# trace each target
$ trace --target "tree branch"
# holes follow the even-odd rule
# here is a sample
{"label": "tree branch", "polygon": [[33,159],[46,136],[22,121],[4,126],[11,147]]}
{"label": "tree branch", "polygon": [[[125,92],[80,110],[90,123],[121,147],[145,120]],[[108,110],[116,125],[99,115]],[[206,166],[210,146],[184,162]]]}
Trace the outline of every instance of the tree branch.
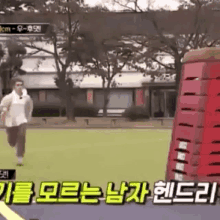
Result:
{"label": "tree branch", "polygon": [[38,52],[41,51],[52,55],[53,57],[54,55],[54,53],[45,49],[38,47],[37,47],[33,45],[23,44],[24,46],[29,48],[38,50]]}
{"label": "tree branch", "polygon": [[[69,66],[70,62],[70,58],[72,49],[72,23],[70,9],[68,6],[67,10],[68,22],[68,53],[67,58],[65,64],[65,66]],[[67,0],[67,3],[69,3],[69,0]]]}
{"label": "tree branch", "polygon": [[137,10],[138,8],[139,12],[143,12],[143,11],[138,4],[138,0],[135,0],[134,3],[135,7],[135,11],[137,11],[136,8]]}
{"label": "tree branch", "polygon": [[213,45],[219,41],[219,39],[215,39],[217,40],[213,40],[210,44],[206,44],[208,48],[209,47],[215,46]]}
{"label": "tree branch", "polygon": [[155,58],[151,58],[152,60],[156,62],[160,65],[166,68],[167,69],[175,70],[175,68],[170,67],[162,63],[156,59]]}
{"label": "tree branch", "polygon": [[106,52],[107,68],[108,78],[109,80],[110,76],[111,67],[108,55],[108,52]]}
{"label": "tree branch", "polygon": [[174,51],[174,53],[178,53],[177,48],[170,43],[169,40],[167,40],[165,36],[164,36],[162,32],[159,28],[156,21],[155,22],[155,18],[153,18],[151,19],[154,26],[162,42],[164,42],[170,49]]}
{"label": "tree branch", "polygon": [[41,51],[34,51],[36,52],[29,53],[23,57],[23,59],[28,58],[40,52]]}
{"label": "tree branch", "polygon": [[59,64],[60,63],[62,67],[64,65],[62,61],[60,59],[58,55],[57,48],[57,38],[58,37],[54,36],[53,44],[54,48],[54,56],[56,67],[59,75],[61,73],[60,69]]}
{"label": "tree branch", "polygon": [[185,52],[186,54],[187,49],[186,49],[192,39],[194,35],[194,33],[191,33],[188,38],[187,40],[186,38],[181,54],[180,55],[181,57],[184,56]]}
{"label": "tree branch", "polygon": [[120,6],[125,8],[133,12],[138,12],[136,10],[131,7],[128,6],[121,3],[117,0],[114,0],[114,2]]}
{"label": "tree branch", "polygon": [[75,27],[73,29],[72,35],[74,35],[75,34],[79,24],[79,20],[77,20],[74,25]]}

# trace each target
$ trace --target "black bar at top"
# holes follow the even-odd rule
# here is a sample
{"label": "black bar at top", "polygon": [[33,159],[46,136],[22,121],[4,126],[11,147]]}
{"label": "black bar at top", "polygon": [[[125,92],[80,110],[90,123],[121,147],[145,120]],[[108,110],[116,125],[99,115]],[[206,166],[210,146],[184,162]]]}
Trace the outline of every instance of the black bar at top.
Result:
{"label": "black bar at top", "polygon": [[16,24],[1,24],[0,22],[0,34],[15,34],[19,35],[20,34],[26,34],[24,35],[31,34],[45,34],[49,25],[49,24],[30,23]]}

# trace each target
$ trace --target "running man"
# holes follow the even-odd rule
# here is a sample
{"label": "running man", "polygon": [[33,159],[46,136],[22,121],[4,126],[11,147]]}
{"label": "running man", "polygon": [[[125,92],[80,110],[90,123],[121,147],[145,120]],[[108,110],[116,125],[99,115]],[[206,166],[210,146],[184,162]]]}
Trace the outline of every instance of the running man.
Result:
{"label": "running man", "polygon": [[33,108],[33,102],[31,98],[27,93],[27,91],[24,87],[24,83],[22,79],[17,78],[12,80],[13,91],[9,94],[4,97],[3,98],[0,105],[1,113],[1,120],[4,124],[6,128],[7,138],[8,142],[11,147],[15,147],[16,151],[16,155],[18,160],[17,166],[23,166],[23,158],[25,153],[26,133],[27,123],[31,120]]}

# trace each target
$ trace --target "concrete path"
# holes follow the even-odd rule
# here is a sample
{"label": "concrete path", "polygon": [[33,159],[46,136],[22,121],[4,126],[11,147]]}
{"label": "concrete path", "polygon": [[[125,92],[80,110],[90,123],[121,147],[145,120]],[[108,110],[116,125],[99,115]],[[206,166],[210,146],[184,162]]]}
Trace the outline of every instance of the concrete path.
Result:
{"label": "concrete path", "polygon": [[[153,205],[151,200],[144,205],[128,204],[116,206],[110,205],[106,205],[104,201],[99,205],[43,205],[33,204],[29,206],[17,206],[13,205],[9,208],[21,216],[22,216],[22,219],[29,220],[73,220],[124,220],[166,220],[205,220],[218,219],[220,211],[219,210],[219,205],[170,205],[164,206]],[[7,218],[0,217],[0,220],[6,219],[11,220],[20,220],[19,217],[17,219]]]}

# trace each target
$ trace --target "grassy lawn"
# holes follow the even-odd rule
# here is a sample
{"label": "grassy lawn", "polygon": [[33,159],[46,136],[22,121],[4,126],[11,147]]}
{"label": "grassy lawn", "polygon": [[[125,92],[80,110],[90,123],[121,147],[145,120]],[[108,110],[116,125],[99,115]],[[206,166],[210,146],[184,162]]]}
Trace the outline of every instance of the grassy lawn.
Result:
{"label": "grassy lawn", "polygon": [[121,181],[148,181],[152,187],[154,182],[160,180],[164,180],[167,160],[167,156],[171,134],[171,130],[155,130],[143,129],[133,130],[129,129],[117,130],[52,130],[33,130],[29,129],[27,133],[27,142],[25,160],[24,159],[25,166],[21,167],[15,167],[16,159],[13,149],[7,145],[6,139],[6,135],[4,131],[0,131],[0,147],[0,169],[17,169],[17,181],[34,181],[37,196],[39,187],[41,181],[89,181],[92,186],[101,186],[105,192],[107,182],[112,181],[116,183],[116,188]]}

